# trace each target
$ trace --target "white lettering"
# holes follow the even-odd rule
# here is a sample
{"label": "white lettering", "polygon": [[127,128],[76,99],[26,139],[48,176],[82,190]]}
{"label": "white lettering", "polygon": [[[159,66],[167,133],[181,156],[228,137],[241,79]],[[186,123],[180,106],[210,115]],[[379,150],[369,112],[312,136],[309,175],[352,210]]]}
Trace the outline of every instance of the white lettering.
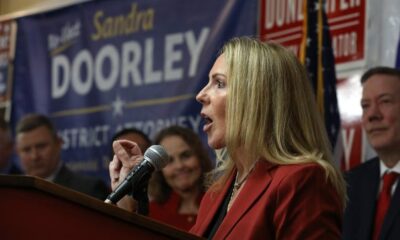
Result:
{"label": "white lettering", "polygon": [[157,83],[161,82],[161,71],[159,71],[153,70],[153,57],[154,43],[153,39],[148,38],[150,39],[146,39],[145,46],[145,59],[144,63],[145,67],[144,76],[144,81],[146,84],[153,83]]}
{"label": "white lettering", "polygon": [[354,127],[350,129],[348,129],[349,133],[349,135],[347,138],[347,134],[345,129],[342,130],[342,139],[343,143],[344,155],[345,165],[346,169],[349,169],[351,153],[352,148],[354,139],[355,131]]}
{"label": "white lettering", "polygon": [[360,6],[361,3],[360,0],[340,0],[340,5],[339,3],[340,10],[346,10],[350,8],[354,8]]}
{"label": "white lettering", "polygon": [[[123,43],[120,49],[111,44],[106,45],[100,48],[98,53],[91,53],[88,49],[83,49],[77,53],[77,55],[70,60],[66,55],[61,54],[53,57],[51,70],[52,98],[62,98],[70,89],[80,95],[86,95],[95,88],[100,91],[105,92],[111,90],[119,84],[123,88],[127,88],[132,86],[139,86],[171,81],[183,80],[196,75],[200,57],[209,33],[209,28],[203,28],[200,33],[197,40],[193,31],[189,31],[182,33],[177,33],[166,35],[164,43],[164,59],[159,59],[161,54],[155,54],[155,44],[154,39],[149,38],[144,41],[144,47],[138,41],[130,41]],[[184,53],[189,56],[189,61],[183,61]],[[188,66],[186,72],[184,66]]]}
{"label": "white lettering", "polygon": [[108,146],[109,133],[110,127],[107,125],[98,125],[100,126],[75,128],[60,130],[58,133],[62,138],[64,142],[63,149],[84,148]]}
{"label": "white lettering", "polygon": [[[104,91],[110,90],[114,86],[118,79],[119,62],[119,58],[117,49],[113,46],[111,45],[107,45],[101,49],[96,59],[95,66],[95,77],[97,86],[99,90]],[[109,71],[110,73],[108,77],[108,78],[103,75],[103,69],[105,69],[103,62],[107,59],[111,60],[110,61]]]}
{"label": "white lettering", "polygon": [[70,73],[69,64],[67,57],[63,55],[60,55],[53,58],[52,71],[52,98],[59,98],[63,96],[67,91],[69,86]]}
{"label": "white lettering", "polygon": [[123,87],[128,87],[129,85],[129,76],[131,76],[133,85],[142,85],[142,78],[140,74],[139,68],[139,64],[142,56],[141,53],[141,49],[140,45],[136,42],[127,42],[129,43],[124,43],[122,49],[123,49],[122,54],[122,65],[121,76],[122,74],[121,85]]}
{"label": "white lettering", "polygon": [[327,0],[325,6],[325,10],[326,14],[332,13],[336,11],[336,0]]}
{"label": "white lettering", "polygon": [[160,130],[173,125],[177,125],[193,129],[197,134],[202,120],[199,114],[194,116],[178,116],[173,118],[159,119],[150,120],[144,121],[131,122],[127,122],[122,125],[117,127],[116,132],[124,128],[134,128],[141,129],[145,133],[152,139]]}
{"label": "white lettering", "polygon": [[265,10],[265,20],[264,25],[266,29],[271,29],[275,27],[280,27],[297,22],[303,20],[303,0],[266,0],[265,7],[264,12]]}
{"label": "white lettering", "polygon": [[191,58],[189,70],[189,77],[192,77],[196,75],[197,71],[198,61],[202,50],[206,41],[207,37],[209,33],[209,28],[203,28],[200,35],[199,39],[196,44],[194,34],[191,30],[185,34],[185,38],[187,42],[188,48]]}
{"label": "white lettering", "polygon": [[341,34],[337,35],[334,35],[332,39],[332,45],[335,57],[347,57],[353,55],[357,53],[357,33],[355,32],[349,32]]}
{"label": "white lettering", "polygon": [[[79,52],[72,66],[72,84],[75,91],[77,93],[81,95],[85,95],[88,93],[92,86],[93,82],[93,59],[90,52],[88,50],[84,50],[80,52]],[[86,75],[86,79],[82,80],[81,78],[85,76],[83,75]],[[83,71],[81,71],[82,66],[83,67]]]}
{"label": "white lettering", "polygon": [[183,52],[174,50],[174,47],[179,44],[182,44],[183,40],[183,35],[181,34],[171,34],[166,36],[165,56],[167,56],[164,62],[165,77],[165,81],[178,80],[183,77],[183,71],[181,68],[177,69],[173,69],[173,63],[182,59],[182,53]]}
{"label": "white lettering", "polygon": [[270,29],[274,26],[275,12],[275,5],[274,5],[276,1],[274,0],[266,0],[265,5],[265,27],[266,29]]}

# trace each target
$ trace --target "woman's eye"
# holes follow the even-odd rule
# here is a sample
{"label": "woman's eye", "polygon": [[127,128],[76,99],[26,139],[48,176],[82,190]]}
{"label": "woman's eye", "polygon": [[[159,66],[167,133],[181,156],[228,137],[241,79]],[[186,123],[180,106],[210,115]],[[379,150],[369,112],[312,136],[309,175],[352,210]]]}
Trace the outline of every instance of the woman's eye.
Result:
{"label": "woman's eye", "polygon": [[216,81],[217,83],[218,88],[224,88],[225,86],[225,82],[222,81],[222,80],[218,80]]}
{"label": "woman's eye", "polygon": [[180,158],[183,159],[187,159],[191,157],[192,157],[193,154],[192,151],[186,151],[182,153],[181,152]]}

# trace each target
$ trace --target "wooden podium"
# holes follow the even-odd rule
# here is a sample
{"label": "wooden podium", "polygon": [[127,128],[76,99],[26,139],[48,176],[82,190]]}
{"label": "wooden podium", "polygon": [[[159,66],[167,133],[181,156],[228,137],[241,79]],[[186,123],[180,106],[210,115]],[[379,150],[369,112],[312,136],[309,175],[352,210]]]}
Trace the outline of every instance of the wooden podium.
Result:
{"label": "wooden podium", "polygon": [[6,240],[23,239],[79,239],[92,240],[105,239],[109,240],[150,239],[202,239],[196,236],[142,216],[130,213],[113,205],[106,204],[99,200],[86,195],[35,177],[22,176],[0,175],[0,239]]}

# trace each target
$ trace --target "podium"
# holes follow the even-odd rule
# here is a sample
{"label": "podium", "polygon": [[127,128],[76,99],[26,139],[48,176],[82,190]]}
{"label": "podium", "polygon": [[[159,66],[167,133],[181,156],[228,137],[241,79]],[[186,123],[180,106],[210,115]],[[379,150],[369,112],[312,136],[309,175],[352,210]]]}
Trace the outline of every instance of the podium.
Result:
{"label": "podium", "polygon": [[79,239],[92,240],[105,239],[110,240],[141,239],[203,239],[196,236],[153,220],[144,216],[134,214],[89,196],[47,181],[36,177],[24,176],[0,175],[0,239],[6,240],[11,239]]}

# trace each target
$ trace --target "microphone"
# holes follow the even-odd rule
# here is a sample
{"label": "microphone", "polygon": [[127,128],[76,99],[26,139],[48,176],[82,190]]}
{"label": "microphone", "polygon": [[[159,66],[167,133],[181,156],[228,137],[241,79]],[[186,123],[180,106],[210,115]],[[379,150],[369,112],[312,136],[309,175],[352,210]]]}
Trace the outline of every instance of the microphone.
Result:
{"label": "microphone", "polygon": [[117,202],[131,190],[133,185],[134,186],[146,180],[148,180],[151,174],[155,170],[160,170],[167,165],[169,159],[168,155],[164,149],[161,145],[153,145],[147,149],[144,154],[144,158],[139,165],[136,166],[127,176],[122,183],[120,183],[114,191],[109,195],[105,201],[105,203],[111,203],[115,204]]}

